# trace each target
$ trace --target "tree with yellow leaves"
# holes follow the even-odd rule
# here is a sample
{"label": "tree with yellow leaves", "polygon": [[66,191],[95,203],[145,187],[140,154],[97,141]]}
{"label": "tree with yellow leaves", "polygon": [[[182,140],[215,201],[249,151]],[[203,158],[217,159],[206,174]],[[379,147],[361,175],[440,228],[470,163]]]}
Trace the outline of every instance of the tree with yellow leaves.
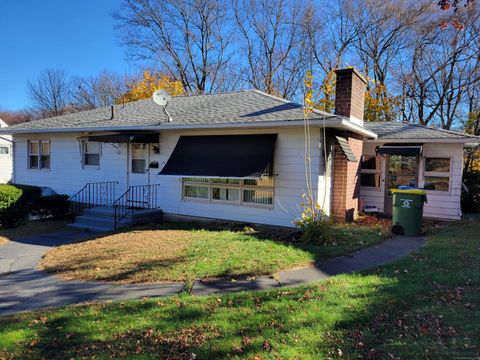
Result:
{"label": "tree with yellow leaves", "polygon": [[184,95],[184,90],[181,82],[173,80],[167,75],[147,70],[143,72],[142,78],[133,81],[127,85],[129,90],[121,97],[117,99],[117,103],[130,102],[143,99],[150,98],[154,92],[159,89],[164,89],[172,96]]}

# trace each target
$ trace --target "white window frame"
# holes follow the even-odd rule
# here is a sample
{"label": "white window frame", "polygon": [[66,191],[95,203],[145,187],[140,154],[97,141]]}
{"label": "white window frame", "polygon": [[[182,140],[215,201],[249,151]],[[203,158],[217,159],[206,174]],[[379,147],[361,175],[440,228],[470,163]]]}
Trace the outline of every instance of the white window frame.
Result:
{"label": "white window frame", "polygon": [[[82,141],[81,147],[82,163],[82,167],[86,169],[98,169],[100,168],[101,160],[102,148],[102,144],[101,142],[87,141]],[[98,165],[92,165],[86,164],[86,155],[98,155],[99,161],[98,160]],[[86,149],[88,143],[97,143],[98,145],[98,153],[88,152],[87,154]]]}
{"label": "white window frame", "polygon": [[[361,182],[361,175],[360,176],[360,183],[361,187],[368,189],[377,190],[381,190],[382,165],[382,160],[380,157],[380,168],[370,169],[366,169],[360,168],[360,174],[365,174],[369,174],[378,175],[380,179],[379,185],[377,186],[373,186],[363,185]],[[375,159],[375,163],[377,166],[377,159],[379,155],[365,155],[365,154],[361,156],[360,162],[360,166],[362,165],[364,161],[364,157],[370,157]]]}
{"label": "white window frame", "polygon": [[[50,140],[28,140],[27,143],[28,151],[27,166],[29,170],[44,170],[49,171],[51,167],[51,144]],[[38,153],[36,154],[31,154],[31,144],[37,144],[38,149]],[[47,156],[48,156],[48,167],[42,167],[41,165],[42,163],[41,158]],[[37,166],[33,167],[31,165],[31,157],[36,155],[37,159]],[[48,144],[48,154],[43,154],[42,147],[43,144]]]}
{"label": "white window frame", "polygon": [[[425,156],[423,160],[423,187],[425,187],[425,178],[427,177],[448,178],[448,191],[436,190],[425,190],[429,192],[441,194],[450,194],[452,187],[452,171],[453,157],[443,156]],[[429,159],[449,159],[449,171],[447,172],[430,171],[426,171],[427,161]]]}
{"label": "white window frame", "polygon": [[[195,178],[182,178],[182,199],[185,201],[189,201],[219,204],[225,204],[241,206],[267,208],[274,208],[275,190],[275,186],[274,175],[271,178],[271,185],[255,185],[245,184],[246,180],[238,179],[240,183],[236,184],[221,183],[215,182],[216,178],[208,178],[209,181],[194,181]],[[272,204],[251,203],[244,200],[244,190],[252,190],[270,192],[272,193]],[[234,189],[239,191],[239,199],[235,201],[225,200],[213,199],[213,188],[228,189]],[[208,188],[208,198],[198,198],[185,196],[185,186],[194,186]],[[203,179],[207,179],[207,178],[200,178]]]}
{"label": "white window frame", "polygon": [[[148,165],[149,149],[149,145],[147,144],[133,143],[131,145],[131,155],[130,166],[130,170],[132,174],[146,174],[148,169]],[[145,157],[142,158],[134,157],[134,154],[133,147],[137,145],[145,146],[145,149],[140,149],[145,152],[144,153]],[[143,172],[137,172],[133,171],[134,167],[133,166],[133,161],[135,160],[143,160],[144,162],[144,168]]]}
{"label": "white window frame", "polygon": [[0,145],[0,149],[4,148],[7,149],[7,153],[1,153],[0,151],[0,156],[10,156],[11,154],[11,147],[7,145]]}

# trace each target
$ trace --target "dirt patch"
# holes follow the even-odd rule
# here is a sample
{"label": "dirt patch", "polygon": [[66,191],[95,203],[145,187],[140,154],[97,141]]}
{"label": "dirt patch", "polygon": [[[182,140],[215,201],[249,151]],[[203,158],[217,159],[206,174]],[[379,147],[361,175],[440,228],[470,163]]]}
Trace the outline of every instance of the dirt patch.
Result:
{"label": "dirt patch", "polygon": [[147,230],[139,230],[115,234],[89,241],[59,247],[47,253],[39,264],[45,270],[56,273],[66,280],[78,279],[85,280],[97,280],[132,283],[154,281],[154,275],[149,273],[158,268],[166,267],[178,260],[191,241],[189,232],[180,230],[163,231]]}
{"label": "dirt patch", "polygon": [[33,221],[15,228],[9,229],[0,229],[0,246],[5,244],[9,241],[19,240],[19,238],[51,232],[60,230],[60,229],[64,228],[69,221],[65,219],[61,219],[59,220],[51,220]]}

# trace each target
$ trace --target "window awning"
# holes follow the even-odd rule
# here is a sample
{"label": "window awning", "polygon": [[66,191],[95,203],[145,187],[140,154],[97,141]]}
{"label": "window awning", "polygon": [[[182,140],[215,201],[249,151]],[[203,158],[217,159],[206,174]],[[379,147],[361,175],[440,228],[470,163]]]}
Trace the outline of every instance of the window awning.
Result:
{"label": "window awning", "polygon": [[378,152],[379,154],[384,155],[388,154],[389,155],[395,155],[414,156],[422,153],[422,146],[420,145],[403,146],[399,145],[384,145],[380,147],[379,146]]}
{"label": "window awning", "polygon": [[259,178],[264,175],[272,175],[272,167],[275,141],[277,134],[262,134],[260,135],[235,135],[181,136],[172,154],[160,174],[190,177],[248,178]]}
{"label": "window awning", "polygon": [[98,135],[88,136],[87,142],[88,141],[94,142],[113,143],[159,143],[159,133],[140,133],[124,133],[112,134]]}
{"label": "window awning", "polygon": [[357,162],[357,160],[348,142],[345,138],[337,136],[336,137],[336,138],[342,150],[348,161],[353,162]]}

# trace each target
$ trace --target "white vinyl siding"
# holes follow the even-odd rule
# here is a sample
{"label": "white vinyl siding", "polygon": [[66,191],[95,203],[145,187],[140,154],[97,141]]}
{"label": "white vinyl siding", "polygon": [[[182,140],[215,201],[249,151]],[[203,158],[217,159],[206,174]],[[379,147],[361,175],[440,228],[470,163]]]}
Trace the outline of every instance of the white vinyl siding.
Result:
{"label": "white vinyl siding", "polygon": [[[300,216],[302,196],[305,192],[304,159],[304,146],[303,127],[293,128],[230,130],[164,131],[160,135],[159,154],[151,153],[149,161],[160,163],[159,169],[135,176],[145,176],[141,183],[160,184],[158,195],[159,207],[166,213],[268,224],[286,226],[293,226],[293,221]],[[261,133],[269,134],[278,133],[274,157],[275,191],[272,206],[232,206],[229,202],[215,201],[192,201],[183,199],[183,183],[181,177],[169,176],[159,176],[158,174],[171,155],[180,135],[260,134]],[[101,167],[96,171],[83,171],[82,154],[79,150],[79,139],[84,135],[80,133],[50,135],[52,156],[50,172],[39,172],[34,178],[26,172],[28,135],[15,135],[17,160],[15,166],[17,177],[15,182],[50,187],[57,192],[72,195],[82,188],[87,182],[118,181],[116,192],[118,197],[126,190],[129,177],[132,182],[127,144],[113,145],[104,143],[101,149]],[[323,177],[324,167],[320,160],[319,148],[320,132],[312,132],[311,160],[314,180],[319,178],[319,182],[314,181],[313,193],[318,194],[318,184]],[[262,199],[267,194],[257,193],[253,199]],[[243,197],[253,195],[247,192]]]}
{"label": "white vinyl siding", "polygon": [[[427,202],[424,207],[424,217],[429,218],[456,220],[460,219],[462,214],[460,201],[461,193],[461,186],[463,166],[463,144],[445,143],[425,143],[423,146],[423,153],[418,162],[418,187],[423,188],[425,185],[425,176],[434,175],[445,177],[446,173],[430,172],[425,172],[425,158],[450,158],[449,186],[449,191],[435,191],[427,190]],[[384,212],[385,184],[385,160],[382,156],[381,163],[381,175],[379,188],[367,187],[361,187],[360,194],[361,201],[363,206],[376,206],[380,213]],[[375,156],[375,147],[380,144],[365,142],[363,148],[363,155]]]}

